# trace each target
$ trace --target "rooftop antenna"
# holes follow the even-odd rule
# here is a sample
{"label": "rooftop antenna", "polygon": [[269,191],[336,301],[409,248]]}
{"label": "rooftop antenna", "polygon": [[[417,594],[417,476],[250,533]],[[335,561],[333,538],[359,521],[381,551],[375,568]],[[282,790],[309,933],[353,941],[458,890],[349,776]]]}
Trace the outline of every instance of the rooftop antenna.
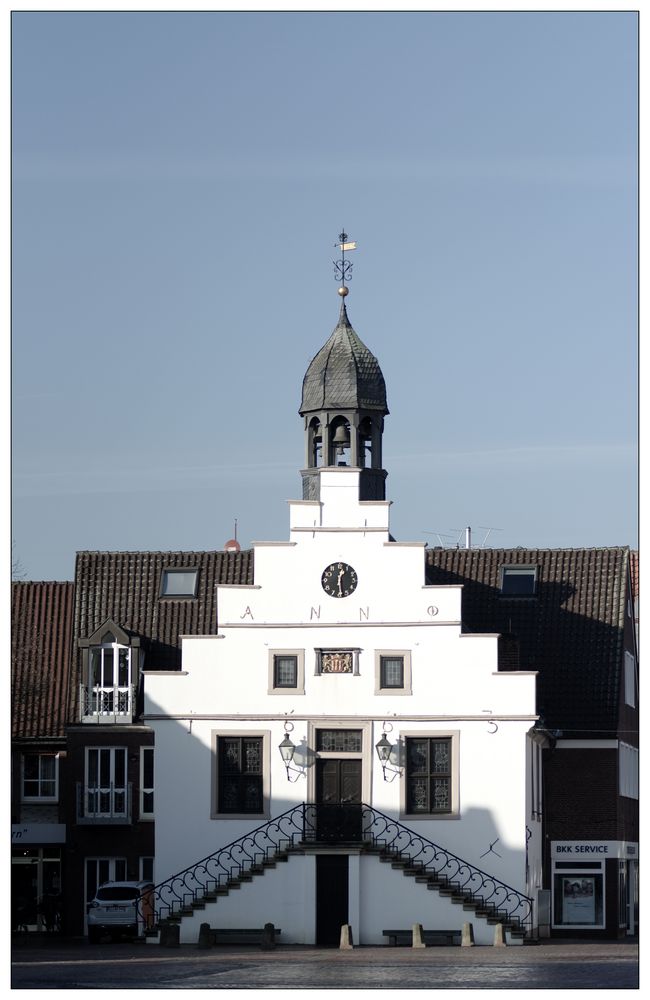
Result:
{"label": "rooftop antenna", "polygon": [[443,543],[442,538],[454,538],[454,536],[436,531],[429,531],[423,530],[422,532],[423,534],[434,535],[438,540],[440,547],[443,548],[448,547]]}
{"label": "rooftop antenna", "polygon": [[333,261],[335,280],[342,282],[338,289],[338,293],[343,299],[350,293],[345,281],[350,282],[352,275],[352,263],[345,259],[345,253],[357,248],[356,242],[349,242],[348,235],[343,229],[338,237],[338,243],[333,246],[341,251],[341,259]]}
{"label": "rooftop antenna", "polygon": [[482,526],[478,526],[481,530],[485,530],[487,532],[480,547],[485,548],[490,534],[494,531],[503,531],[504,529],[493,527]]}

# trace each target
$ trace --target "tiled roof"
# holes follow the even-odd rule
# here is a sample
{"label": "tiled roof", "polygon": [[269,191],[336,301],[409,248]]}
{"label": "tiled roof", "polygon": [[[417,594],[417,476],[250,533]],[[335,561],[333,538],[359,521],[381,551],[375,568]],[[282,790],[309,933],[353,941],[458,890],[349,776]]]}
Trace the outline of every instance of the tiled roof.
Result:
{"label": "tiled roof", "polygon": [[12,681],[12,738],[63,738],[68,708],[70,659],[72,638],[74,584],[70,582],[13,582],[12,587],[12,626],[11,637]]}
{"label": "tiled roof", "polygon": [[387,414],[386,391],[385,382],[378,361],[360,339],[350,324],[344,303],[342,303],[339,321],[331,336],[311,362],[304,377],[300,413],[331,408],[363,408],[378,409]]}
{"label": "tiled roof", "polygon": [[[427,583],[436,584],[463,584],[463,624],[468,632],[501,632],[506,638],[502,650],[512,653],[513,642],[519,648],[518,669],[538,671],[538,707],[548,728],[605,738],[615,736],[619,703],[628,564],[630,556],[629,548],[585,549],[431,549],[426,552]],[[505,565],[538,566],[536,598],[507,598],[500,595],[500,568]],[[510,657],[506,668],[505,656],[500,668],[513,669]]]}
{"label": "tiled roof", "polygon": [[630,550],[630,562],[632,581],[632,590],[634,598],[637,599],[639,595],[639,552],[635,550]]}
{"label": "tiled roof", "polygon": [[[132,635],[140,637],[145,654],[144,669],[179,669],[181,664],[180,636],[184,634],[217,634],[217,597],[216,588],[218,584],[253,584],[253,550],[244,550],[237,553],[220,551],[182,552],[77,552],[75,573],[76,595],[74,618],[74,638],[88,638],[108,619]],[[193,598],[160,598],[162,571],[168,568],[196,568],[198,572],[197,596]],[[81,679],[81,652],[76,650],[73,658],[75,679],[73,701]],[[71,710],[76,718],[76,702]]]}

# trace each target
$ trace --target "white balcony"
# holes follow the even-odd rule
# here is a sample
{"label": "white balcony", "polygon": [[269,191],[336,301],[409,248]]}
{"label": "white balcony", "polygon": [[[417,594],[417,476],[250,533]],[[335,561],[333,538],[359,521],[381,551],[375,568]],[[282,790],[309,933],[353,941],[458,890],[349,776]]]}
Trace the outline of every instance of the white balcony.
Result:
{"label": "white balcony", "polygon": [[80,701],[81,721],[95,724],[99,723],[112,724],[128,722],[132,722],[135,714],[135,688],[131,686],[120,686],[104,687],[80,685]]}
{"label": "white balcony", "polygon": [[77,824],[97,824],[130,825],[132,821],[132,784],[128,782],[127,786],[117,786],[111,785],[90,787],[78,782],[76,788],[76,820]]}

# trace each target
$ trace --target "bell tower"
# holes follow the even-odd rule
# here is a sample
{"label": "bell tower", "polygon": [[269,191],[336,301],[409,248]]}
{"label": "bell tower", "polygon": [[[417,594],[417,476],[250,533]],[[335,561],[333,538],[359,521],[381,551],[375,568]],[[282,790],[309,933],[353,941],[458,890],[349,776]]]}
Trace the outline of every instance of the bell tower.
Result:
{"label": "bell tower", "polygon": [[385,481],[387,474],[382,467],[382,441],[384,418],[388,413],[385,383],[378,361],[356,334],[348,318],[345,301],[349,291],[346,282],[350,280],[352,266],[344,254],[356,248],[356,243],[348,242],[347,234],[343,231],[336,246],[341,252],[341,259],[334,262],[336,279],[341,282],[338,293],[342,300],[338,322],[330,337],[311,362],[304,377],[300,413],[304,420],[305,438],[305,467],[301,472],[303,483],[303,500],[320,500],[320,474],[322,469],[350,468],[359,469],[359,500],[385,500]]}

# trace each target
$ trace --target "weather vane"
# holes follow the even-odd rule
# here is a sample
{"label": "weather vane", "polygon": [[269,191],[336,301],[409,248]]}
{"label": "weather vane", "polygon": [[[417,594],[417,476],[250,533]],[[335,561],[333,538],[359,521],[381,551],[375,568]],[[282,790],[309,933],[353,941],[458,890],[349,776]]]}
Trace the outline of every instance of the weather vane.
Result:
{"label": "weather vane", "polygon": [[348,234],[343,231],[338,236],[338,243],[333,246],[341,250],[341,259],[334,261],[334,268],[335,280],[342,282],[338,290],[338,294],[343,297],[347,296],[348,289],[345,283],[350,281],[352,276],[352,263],[345,259],[345,252],[356,249],[356,242],[348,242]]}

